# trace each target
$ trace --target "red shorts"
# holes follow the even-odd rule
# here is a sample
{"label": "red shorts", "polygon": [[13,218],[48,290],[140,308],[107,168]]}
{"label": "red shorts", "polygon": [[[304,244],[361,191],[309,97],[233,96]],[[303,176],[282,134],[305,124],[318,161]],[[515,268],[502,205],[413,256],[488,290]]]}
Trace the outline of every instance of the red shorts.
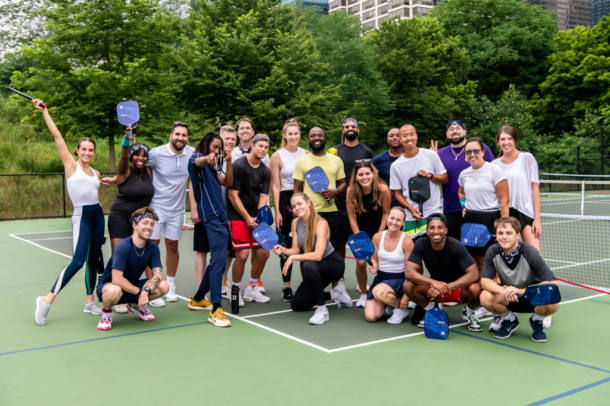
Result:
{"label": "red shorts", "polygon": [[256,248],[260,247],[253,237],[253,229],[247,227],[246,221],[229,221],[229,225],[231,236],[232,242],[232,246],[233,250],[238,250]]}
{"label": "red shorts", "polygon": [[[460,298],[461,291],[461,287],[460,289],[455,289],[448,292],[444,295],[439,296],[439,303],[455,302],[459,303],[463,303]],[[429,298],[430,301],[434,301],[436,299],[432,298]],[[432,288],[431,284],[428,288]]]}

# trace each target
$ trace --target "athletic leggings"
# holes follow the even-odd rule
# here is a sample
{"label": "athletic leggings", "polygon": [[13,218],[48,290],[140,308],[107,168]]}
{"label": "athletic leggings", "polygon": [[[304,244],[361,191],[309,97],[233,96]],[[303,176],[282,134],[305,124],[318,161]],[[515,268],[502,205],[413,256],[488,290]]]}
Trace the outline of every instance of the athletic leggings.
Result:
{"label": "athletic leggings", "polygon": [[86,271],[85,282],[87,295],[93,295],[96,283],[98,262],[104,237],[105,224],[103,210],[99,203],[94,205],[78,206],[74,208],[74,212],[72,217],[73,229],[73,257],[71,262],[60,274],[57,280],[53,286],[51,292],[57,295],[69,282],[76,273],[86,264]]}
{"label": "athletic leggings", "polygon": [[309,310],[316,305],[323,306],[327,300],[330,300],[330,292],[324,292],[325,287],[332,283],[340,280],[344,273],[345,267],[344,259],[334,250],[330,255],[320,261],[309,261],[305,262],[303,267],[304,279],[296,291],[291,302],[291,307],[293,311],[305,311]]}
{"label": "athletic leggings", "polygon": [[[279,204],[280,214],[282,215],[283,221],[282,225],[279,231],[284,236],[286,244],[289,248],[292,244],[292,236],[290,236],[291,230],[291,225],[293,218],[292,213],[290,210],[290,200],[292,196],[293,192],[290,190],[280,191],[280,200]],[[290,282],[291,279],[292,265],[287,269],[287,275],[282,275],[283,282]],[[280,271],[283,269],[285,262],[284,260],[280,259]]]}

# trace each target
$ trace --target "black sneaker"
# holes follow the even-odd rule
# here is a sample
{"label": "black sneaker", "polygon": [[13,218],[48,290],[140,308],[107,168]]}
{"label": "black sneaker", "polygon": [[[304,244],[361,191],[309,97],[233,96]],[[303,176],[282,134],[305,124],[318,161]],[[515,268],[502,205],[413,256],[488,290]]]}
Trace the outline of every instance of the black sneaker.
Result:
{"label": "black sneaker", "polygon": [[425,324],[421,323],[420,327],[420,323],[424,320],[426,312],[424,308],[418,305],[417,305],[414,312],[412,317],[411,320],[412,325],[416,325],[421,328],[423,328]]}
{"label": "black sneaker", "polygon": [[503,319],[502,325],[500,329],[494,333],[494,337],[500,339],[505,339],[509,338],[512,334],[512,333],[518,329],[520,324],[517,318],[516,317],[514,321],[504,320]]}
{"label": "black sneaker", "polygon": [[531,339],[535,342],[542,343],[547,341],[547,338],[543,328],[543,323],[544,322],[540,321],[533,320],[533,316],[529,319],[529,323],[532,330]]}
{"label": "black sneaker", "polygon": [[283,288],[282,291],[282,300],[286,302],[291,302],[291,301],[293,297],[293,293],[291,288]]}

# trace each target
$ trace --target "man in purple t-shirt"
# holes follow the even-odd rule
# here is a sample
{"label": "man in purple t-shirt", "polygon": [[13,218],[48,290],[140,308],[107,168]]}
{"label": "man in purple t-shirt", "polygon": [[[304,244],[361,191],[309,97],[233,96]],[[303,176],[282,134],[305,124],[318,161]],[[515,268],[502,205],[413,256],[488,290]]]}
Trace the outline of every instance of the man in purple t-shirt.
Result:
{"label": "man in purple t-shirt", "polygon": [[[456,119],[451,119],[446,126],[446,136],[450,143],[449,145],[439,150],[438,154],[448,174],[448,182],[442,186],[443,198],[443,211],[448,221],[448,235],[460,241],[461,227],[463,223],[462,207],[459,200],[458,193],[459,186],[458,181],[459,176],[462,171],[470,166],[465,157],[464,152],[466,141],[465,137],[467,133],[463,122]],[[494,157],[488,146],[484,144],[484,160],[488,162],[492,162]],[[435,143],[433,140],[431,150],[437,150]]]}

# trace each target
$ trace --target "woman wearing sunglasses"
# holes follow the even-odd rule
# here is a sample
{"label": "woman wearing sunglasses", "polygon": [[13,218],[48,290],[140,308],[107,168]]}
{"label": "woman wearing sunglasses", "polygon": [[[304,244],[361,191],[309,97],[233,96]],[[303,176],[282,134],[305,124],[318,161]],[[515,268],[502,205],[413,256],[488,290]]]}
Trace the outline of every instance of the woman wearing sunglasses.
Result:
{"label": "woman wearing sunglasses", "polygon": [[[388,186],[380,181],[377,170],[368,158],[356,161],[352,174],[350,185],[347,190],[347,210],[350,226],[353,233],[365,232],[371,240],[376,233],[384,231],[386,228],[388,215],[391,207],[391,194]],[[361,296],[356,305],[357,307],[364,308],[367,300],[367,261],[357,261],[356,270],[356,275]]]}
{"label": "woman wearing sunglasses", "polygon": [[[467,140],[465,147],[465,159],[470,163],[471,167],[464,170],[459,177],[458,182],[460,186],[458,193],[463,209],[464,223],[484,224],[492,235],[494,233],[494,220],[509,215],[509,189],[508,182],[501,168],[496,165],[488,163],[484,160],[484,149],[482,139],[474,137]],[[466,247],[476,261],[480,276],[482,271],[487,250],[496,240],[492,239],[483,247]]]}

